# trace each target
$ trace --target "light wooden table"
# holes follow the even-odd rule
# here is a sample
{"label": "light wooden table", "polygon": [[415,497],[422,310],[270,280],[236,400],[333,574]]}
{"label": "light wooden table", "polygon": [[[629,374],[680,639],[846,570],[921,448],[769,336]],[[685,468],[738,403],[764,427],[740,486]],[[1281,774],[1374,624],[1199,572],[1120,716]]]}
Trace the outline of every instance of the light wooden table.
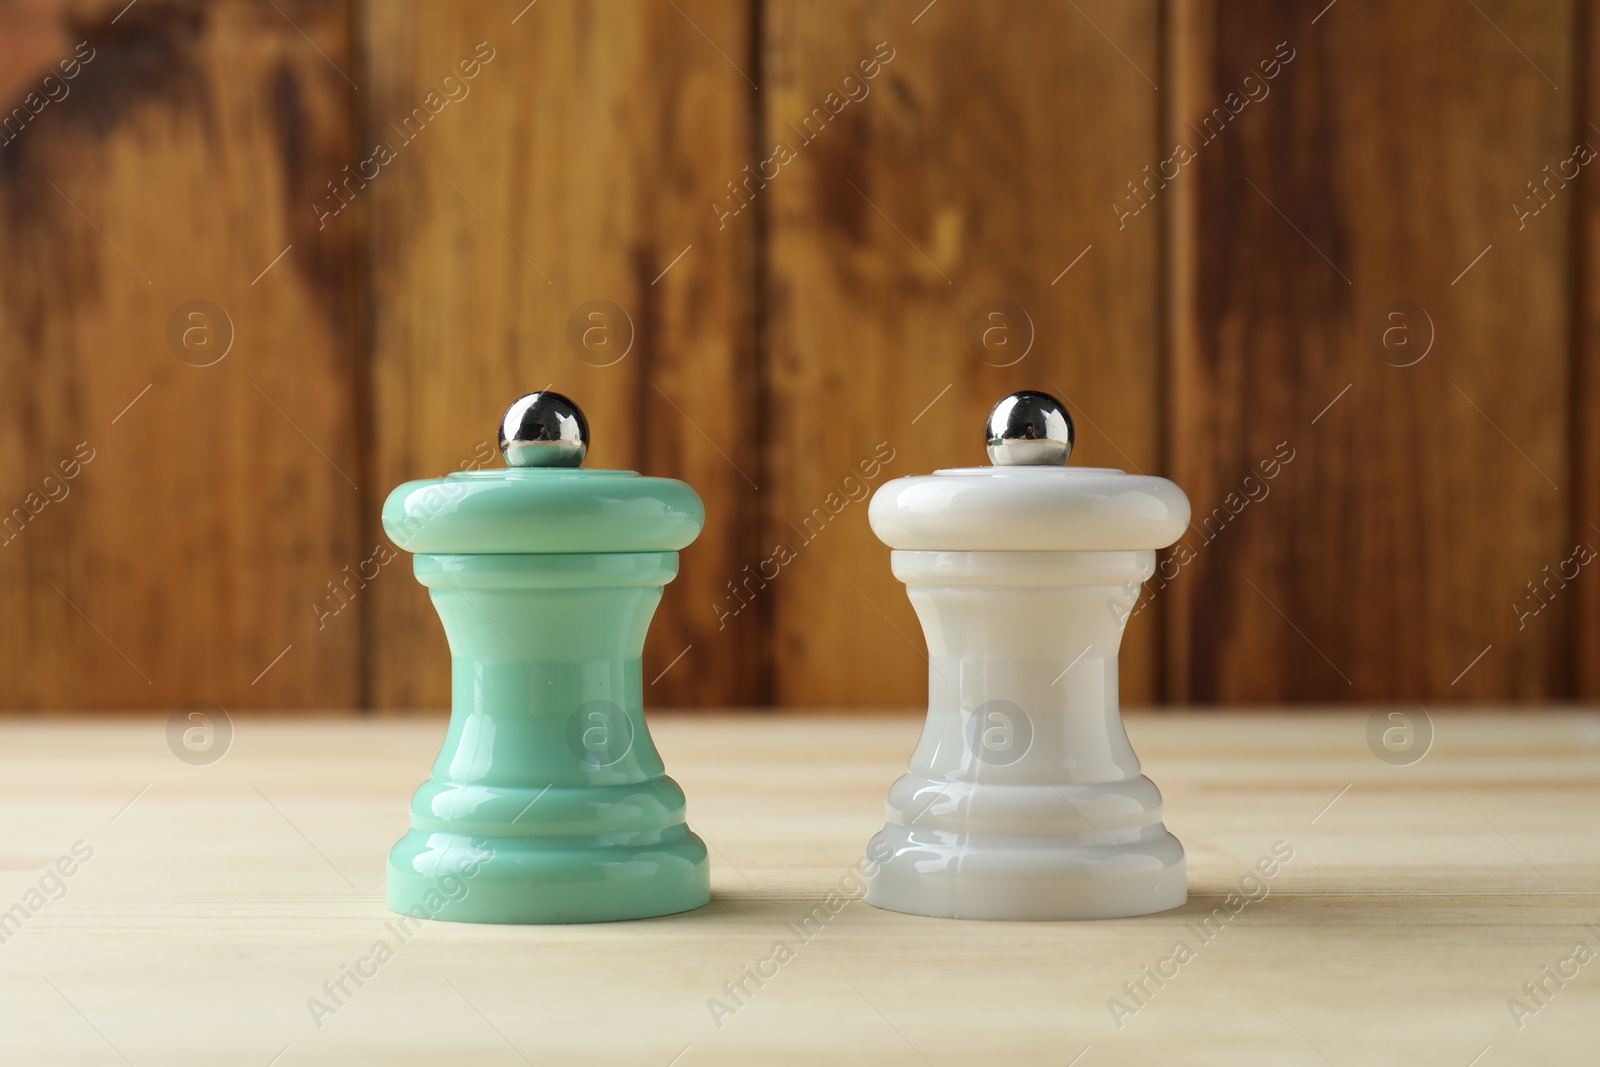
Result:
{"label": "light wooden table", "polygon": [[[53,895],[0,943],[0,1063],[203,1065],[626,1063],[657,1067],[711,1064],[1156,1064],[1515,1065],[1600,1063],[1600,961],[1564,964],[1579,942],[1600,953],[1600,717],[1574,715],[1436,716],[1433,749],[1414,766],[1387,766],[1366,748],[1366,715],[1130,717],[1129,734],[1167,799],[1167,824],[1189,849],[1191,900],[1184,909],[1147,918],[1067,924],[1009,924],[921,919],[848,902],[808,941],[793,930],[852,871],[920,725],[918,718],[652,717],[660,749],[689,794],[691,823],[713,846],[713,903],[697,913],[643,922],[543,929],[430,924],[400,944],[382,904],[383,860],[442,734],[443,720],[241,719],[226,757],[209,766],[185,765],[168,752],[162,720],[0,721],[0,909]],[[1294,857],[1206,941],[1198,926],[1279,841]],[[382,939],[395,951],[318,1026],[307,1004]],[[783,941],[794,955],[737,1002],[725,990]],[[1547,966],[1577,972],[1535,1005],[1522,988]],[[93,854],[58,883],[46,870],[78,843]],[[1150,966],[1173,975],[1135,1001],[1124,988]],[[1539,1009],[1513,1020],[1510,997]],[[713,1021],[712,998],[734,1010]]]}

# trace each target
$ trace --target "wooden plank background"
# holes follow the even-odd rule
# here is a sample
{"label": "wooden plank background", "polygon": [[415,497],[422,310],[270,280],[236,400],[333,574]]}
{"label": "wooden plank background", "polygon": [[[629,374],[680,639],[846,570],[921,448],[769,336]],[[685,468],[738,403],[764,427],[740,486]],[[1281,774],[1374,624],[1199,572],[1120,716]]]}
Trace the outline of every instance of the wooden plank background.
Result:
{"label": "wooden plank background", "polygon": [[[401,481],[498,456],[493,432],[509,399],[550,384],[581,402],[594,435],[588,466],[630,468],[688,480],[707,500],[707,524],[656,614],[646,668],[651,703],[706,704],[756,701],[761,690],[763,632],[752,626],[721,631],[710,605],[721,600],[735,560],[754,558],[759,501],[754,483],[759,379],[752,371],[754,230],[719,232],[708,194],[746,163],[753,101],[743,75],[717,53],[746,55],[751,29],[749,9],[732,0],[673,6],[539,5],[518,12],[518,6],[376,3],[361,7],[363,143],[396,142],[396,159],[361,199],[370,240],[372,455],[365,544],[384,541],[376,520],[384,493]],[[409,573],[408,558],[370,587],[365,664],[370,700],[384,708],[447,702],[449,661],[436,615]],[[608,301],[625,315],[612,328],[635,331],[631,347],[613,363],[605,351],[582,358],[567,346],[568,319],[593,301]],[[410,144],[393,128],[482,42],[493,56]]]}
{"label": "wooden plank background", "polygon": [[[1204,516],[1285,442],[1295,457],[1266,487],[1271,495],[1192,535],[1193,572],[1171,586],[1169,689],[1174,700],[1555,699],[1570,695],[1574,598],[1556,587],[1530,595],[1585,536],[1573,529],[1569,418],[1572,197],[1554,189],[1539,215],[1519,221],[1509,204],[1530,197],[1523,184],[1570,157],[1574,142],[1573,4],[1482,3],[1483,13],[1430,2],[1395,7],[1341,2],[1313,23],[1301,7],[1264,2],[1182,4],[1174,38],[1178,101],[1168,140],[1196,143],[1195,172],[1174,182],[1181,244],[1173,261],[1172,472]],[[1265,96],[1204,142],[1194,128],[1281,47],[1290,56]],[[1372,350],[1367,324],[1400,301],[1423,309],[1405,314],[1412,347]],[[1511,605],[1548,606],[1520,622]]]}
{"label": "wooden plank background", "polygon": [[[858,504],[821,529],[802,523],[882,443],[893,457],[874,484],[940,467],[985,464],[981,426],[993,401],[1020,387],[1057,391],[1079,415],[1082,464],[1158,470],[1158,225],[1118,229],[1105,195],[1157,152],[1158,92],[1136,69],[1158,70],[1158,10],[1154,3],[1088,5],[1094,20],[1066,5],[1019,10],[981,4],[885,5],[864,1],[830,5],[838,17],[822,19],[803,3],[769,4],[764,36],[764,140],[795,142],[796,157],[771,184],[766,284],[771,426],[766,542],[794,544],[796,558],[771,584],[774,698],[784,704],[886,703],[914,699],[928,677],[919,625]],[[1130,624],[1124,674],[1128,700],[1143,701],[1155,695],[1155,627],[1148,618]],[[795,129],[866,60],[889,55],[866,93],[815,134]]]}
{"label": "wooden plank background", "polygon": [[[319,229],[307,202],[350,156],[350,88],[334,66],[349,66],[348,24],[340,8],[316,3],[138,4],[120,12],[123,3],[5,5],[0,8],[0,76],[5,113],[55,95],[0,148],[0,376],[0,456],[6,516],[25,511],[0,548],[0,673],[7,707],[170,707],[197,699],[227,706],[343,704],[360,700],[358,628],[318,625],[311,605],[364,553],[358,411],[361,377],[353,233]],[[169,321],[194,300],[222,309],[181,323],[176,350],[169,341]],[[61,60],[85,56],[72,78],[62,79]],[[62,477],[79,448],[89,461]]]}
{"label": "wooden plank background", "polygon": [[[1059,5],[942,0],[674,0],[664,3],[27,0],[0,7],[0,448],[1,705],[16,708],[441,706],[448,696],[445,639],[402,553],[388,563],[376,510],[396,482],[497,460],[492,427],[508,399],[548,383],[581,399],[596,435],[591,463],[686,478],[705,496],[709,522],[663,602],[646,649],[650,704],[701,706],[916,704],[926,673],[916,621],[865,518],[865,494],[890,477],[983,461],[977,426],[994,398],[1021,386],[1062,394],[1079,423],[1079,462],[1171,475],[1190,493],[1197,520],[1129,623],[1122,671],[1125,702],[1549,701],[1600,696],[1600,583],[1573,553],[1600,550],[1600,289],[1594,284],[1600,196],[1576,146],[1599,147],[1595,20],[1578,2],[1095,0]],[[572,345],[569,324],[602,313],[617,347]]]}

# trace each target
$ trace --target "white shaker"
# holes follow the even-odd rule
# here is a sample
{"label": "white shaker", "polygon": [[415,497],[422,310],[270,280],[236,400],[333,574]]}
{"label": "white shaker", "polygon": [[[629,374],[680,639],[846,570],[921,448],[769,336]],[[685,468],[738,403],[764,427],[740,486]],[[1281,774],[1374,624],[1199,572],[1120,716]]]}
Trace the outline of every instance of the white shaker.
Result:
{"label": "white shaker", "polygon": [[868,509],[871,528],[891,549],[892,573],[904,583],[925,634],[930,665],[927,721],[906,773],[889,789],[887,824],[868,846],[867,902],[886,909],[939,917],[1003,920],[1095,919],[1154,913],[1186,901],[1186,863],[1182,845],[1163,827],[1162,798],[1129,745],[1121,718],[1118,690],[1118,652],[1126,619],[1155,565],[1155,551],[1173,544],[1189,525],[1190,503],[1173,481],[1114,470],[1066,467],[1073,427],[1063,405],[1047,394],[1027,390],[1002,399],[990,416],[985,439],[993,466],[949,469],[888,482],[876,492]]}

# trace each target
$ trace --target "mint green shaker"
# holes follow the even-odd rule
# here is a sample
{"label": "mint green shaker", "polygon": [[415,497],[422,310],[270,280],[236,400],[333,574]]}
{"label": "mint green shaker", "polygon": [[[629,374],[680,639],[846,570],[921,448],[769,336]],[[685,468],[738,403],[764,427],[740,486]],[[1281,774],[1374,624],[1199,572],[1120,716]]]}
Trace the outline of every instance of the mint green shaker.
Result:
{"label": "mint green shaker", "polygon": [[578,469],[587,447],[588,425],[575,403],[547,390],[519,398],[501,421],[500,445],[509,467],[404,483],[391,492],[381,512],[384,530],[398,546],[415,554],[414,569],[442,620],[452,656],[452,711],[446,735],[429,779],[412,796],[409,830],[389,852],[386,903],[396,912],[423,918],[480,923],[572,923],[644,918],[695,909],[709,902],[707,846],[686,826],[684,793],[665,771],[643,717],[642,649],[649,622],[677,567],[678,555],[702,530],[705,510],[695,490],[679,480],[641,476],[633,471]]}

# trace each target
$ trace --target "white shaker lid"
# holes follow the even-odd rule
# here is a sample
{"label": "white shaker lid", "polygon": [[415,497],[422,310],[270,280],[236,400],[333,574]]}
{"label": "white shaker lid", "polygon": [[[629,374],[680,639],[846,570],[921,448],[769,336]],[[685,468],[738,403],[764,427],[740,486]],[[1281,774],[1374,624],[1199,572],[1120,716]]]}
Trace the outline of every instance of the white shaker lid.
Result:
{"label": "white shaker lid", "polygon": [[1153,550],[1173,545],[1189,526],[1190,504],[1181,489],[1170,480],[1107,468],[1072,468],[1063,466],[1072,446],[1072,426],[1063,404],[1046,394],[1028,390],[1002,399],[991,413],[986,430],[986,446],[995,466],[946,469],[927,475],[895,479],[878,488],[869,505],[869,523],[878,538],[894,549],[934,551],[1092,551]]}

